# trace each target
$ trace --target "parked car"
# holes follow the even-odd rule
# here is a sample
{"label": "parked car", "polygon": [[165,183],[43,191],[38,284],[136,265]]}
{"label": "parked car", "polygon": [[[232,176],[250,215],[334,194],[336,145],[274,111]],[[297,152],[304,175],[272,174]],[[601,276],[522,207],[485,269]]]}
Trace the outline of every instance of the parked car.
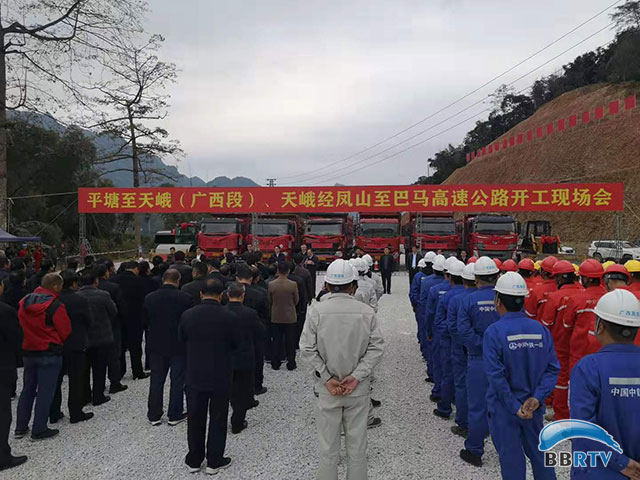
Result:
{"label": "parked car", "polygon": [[604,240],[593,241],[590,246],[588,252],[588,256],[592,257],[599,261],[610,259],[617,261],[621,261],[625,262],[632,259],[640,259],[640,247],[636,247],[630,242],[626,241]]}

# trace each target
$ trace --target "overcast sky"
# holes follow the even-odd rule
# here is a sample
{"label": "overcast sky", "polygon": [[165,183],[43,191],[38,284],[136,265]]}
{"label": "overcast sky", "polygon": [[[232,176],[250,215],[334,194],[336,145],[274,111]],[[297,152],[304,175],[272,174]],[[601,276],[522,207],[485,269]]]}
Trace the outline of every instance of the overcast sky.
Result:
{"label": "overcast sky", "polygon": [[[250,177],[262,185],[268,177],[278,178],[277,184],[410,184],[426,172],[426,159],[449,143],[458,144],[477,119],[486,119],[486,112],[446,132],[441,132],[490,106],[482,103],[450,120],[444,120],[487,96],[501,84],[514,81],[611,23],[605,13],[486,88],[413,129],[376,148],[331,167],[322,168],[350,156],[410,126],[490,80],[610,5],[614,0],[523,1],[461,0],[198,0],[151,0],[150,32],[163,34],[167,40],[163,55],[181,68],[178,84],[172,87],[172,109],[166,127],[182,144],[187,156],[178,166],[181,172],[208,180],[221,175]],[[535,78],[553,72],[579,54],[608,43],[615,35],[610,27],[513,85],[518,91],[530,85]],[[434,137],[418,147],[375,165],[368,165],[428,137]],[[364,160],[422,130],[430,131],[381,155]]]}

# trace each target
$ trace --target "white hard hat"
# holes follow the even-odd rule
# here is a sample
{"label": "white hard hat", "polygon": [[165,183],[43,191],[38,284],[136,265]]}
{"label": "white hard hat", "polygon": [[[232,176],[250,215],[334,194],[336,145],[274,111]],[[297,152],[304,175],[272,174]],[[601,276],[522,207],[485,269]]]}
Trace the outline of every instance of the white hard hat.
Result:
{"label": "white hard hat", "polygon": [[366,261],[362,258],[357,258],[353,265],[356,268],[358,272],[367,272],[369,267],[368,266]]}
{"label": "white hard hat", "polygon": [[445,260],[444,266],[444,270],[447,272],[449,272],[450,268],[458,261],[456,257],[455,256],[451,256]]}
{"label": "white hard hat", "polygon": [[433,264],[433,270],[442,272],[443,270],[444,272],[445,264],[445,257],[442,255],[436,255],[436,257],[434,257]]}
{"label": "white hard hat", "polygon": [[627,290],[621,289],[616,289],[601,297],[594,310],[595,314],[603,320],[619,325],[635,328],[640,327],[640,303],[633,293]]}
{"label": "white hard hat", "polygon": [[437,256],[435,252],[431,251],[430,251],[425,254],[424,259],[427,263],[433,263],[434,260],[436,256]]}
{"label": "white hard hat", "polygon": [[426,262],[424,258],[422,259],[418,262],[418,266],[419,268],[423,268],[426,267]]}
{"label": "white hard hat", "polygon": [[487,275],[491,275],[499,273],[499,269],[492,258],[485,256],[481,256],[475,263],[475,269],[474,274],[477,276]]}
{"label": "white hard hat", "polygon": [[462,278],[467,280],[474,281],[475,279],[475,263],[470,263],[464,267],[462,275]]}
{"label": "white hard hat", "polygon": [[345,285],[351,283],[357,278],[353,268],[349,262],[341,259],[336,259],[327,268],[325,279],[326,283],[333,285]]}
{"label": "white hard hat", "polygon": [[362,257],[361,257],[367,264],[369,267],[373,265],[374,263],[373,259],[370,254],[366,254]]}
{"label": "white hard hat", "polygon": [[454,258],[456,260],[452,262],[448,269],[448,273],[453,276],[462,276],[465,265],[464,263]]}
{"label": "white hard hat", "polygon": [[515,272],[505,272],[498,280],[494,289],[496,292],[513,296],[528,296],[528,289],[524,278],[519,274]]}

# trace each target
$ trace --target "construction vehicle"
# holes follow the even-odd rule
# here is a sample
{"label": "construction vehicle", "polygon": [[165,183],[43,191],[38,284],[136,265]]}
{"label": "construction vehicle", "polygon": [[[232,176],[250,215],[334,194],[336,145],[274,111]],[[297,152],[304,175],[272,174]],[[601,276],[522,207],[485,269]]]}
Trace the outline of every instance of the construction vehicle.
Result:
{"label": "construction vehicle", "polygon": [[188,259],[195,256],[199,225],[195,222],[184,222],[177,225],[171,230],[156,232],[154,239],[155,246],[154,253],[165,260],[170,253],[170,248],[175,248],[175,250],[184,252]]}
{"label": "construction vehicle", "polygon": [[314,253],[318,257],[321,267],[325,266],[329,263],[338,258],[347,258],[351,255],[351,251],[353,247],[353,216],[346,214],[339,214],[309,215],[304,221],[304,230],[302,238],[302,243],[307,245]]}
{"label": "construction vehicle", "polygon": [[468,255],[477,257],[486,256],[503,260],[516,258],[516,253],[518,245],[518,223],[513,217],[506,215],[502,215],[481,214],[479,215],[468,215],[464,217],[463,224],[459,227],[464,227],[464,246]]}
{"label": "construction vehicle", "polygon": [[293,252],[299,248],[300,230],[300,217],[296,215],[281,215],[273,214],[256,216],[252,219],[250,227],[250,232],[247,236],[247,243],[257,244],[258,249],[263,253],[263,258],[268,258],[273,252],[276,246],[280,247],[282,253],[284,253],[286,258],[290,259]]}
{"label": "construction vehicle", "polygon": [[401,250],[404,250],[404,238],[401,233],[400,226],[400,215],[368,214],[370,215],[361,214],[356,228],[355,247],[361,249],[372,256],[376,264],[384,253],[384,248],[388,246],[397,263],[399,261]]}
{"label": "construction vehicle", "polygon": [[551,232],[551,225],[549,221],[543,220],[526,221],[524,232],[521,239],[519,249],[522,253],[529,254],[556,254],[561,253],[561,248],[560,239],[557,235],[553,236]]}
{"label": "construction vehicle", "polygon": [[452,255],[456,255],[462,247],[462,235],[454,218],[452,213],[425,213],[412,215],[411,221],[409,226],[410,243],[410,247],[417,246],[420,251],[429,251],[440,252],[447,256]]}
{"label": "construction vehicle", "polygon": [[248,216],[237,216],[220,216],[209,218],[204,218],[201,220],[200,231],[198,238],[198,245],[207,257],[215,256],[217,257],[221,256],[225,248],[235,255],[241,254],[245,249],[246,241],[246,237],[248,230]]}

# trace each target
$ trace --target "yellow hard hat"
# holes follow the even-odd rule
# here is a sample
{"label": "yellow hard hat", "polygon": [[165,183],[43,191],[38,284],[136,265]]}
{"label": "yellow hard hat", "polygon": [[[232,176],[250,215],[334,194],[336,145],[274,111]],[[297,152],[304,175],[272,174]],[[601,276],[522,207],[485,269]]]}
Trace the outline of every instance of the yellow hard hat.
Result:
{"label": "yellow hard hat", "polygon": [[541,266],[539,265],[541,265],[541,261],[539,260],[534,263],[534,266],[536,270],[540,270]]}
{"label": "yellow hard hat", "polygon": [[572,264],[574,268],[576,273],[578,273],[579,269],[579,266],[576,264],[574,263]]}
{"label": "yellow hard hat", "polygon": [[636,273],[640,272],[640,261],[636,260],[628,260],[624,265],[627,270],[631,273]]}
{"label": "yellow hard hat", "polygon": [[605,270],[610,266],[615,264],[615,262],[610,260],[603,263],[603,269]]}

